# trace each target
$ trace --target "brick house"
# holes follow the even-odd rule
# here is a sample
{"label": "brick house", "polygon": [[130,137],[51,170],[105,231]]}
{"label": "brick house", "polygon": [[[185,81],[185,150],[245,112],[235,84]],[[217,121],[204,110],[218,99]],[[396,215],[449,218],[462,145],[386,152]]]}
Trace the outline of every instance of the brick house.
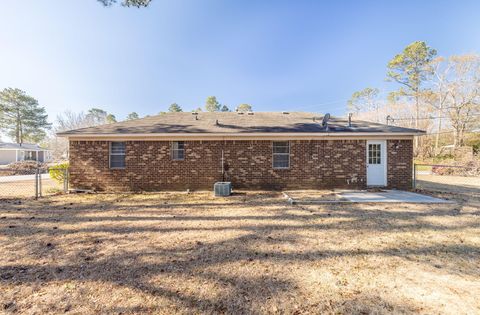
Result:
{"label": "brick house", "polygon": [[171,113],[111,124],[68,131],[58,134],[69,139],[70,175],[71,188],[105,191],[144,191],[198,189],[211,189],[216,181],[231,181],[235,188],[257,188],[270,189],[293,188],[365,188],[369,186],[380,186],[398,189],[410,189],[412,184],[413,137],[423,131],[367,122],[336,118],[324,119],[312,113],[284,113],[265,112],[247,113],[225,112],[201,113]]}

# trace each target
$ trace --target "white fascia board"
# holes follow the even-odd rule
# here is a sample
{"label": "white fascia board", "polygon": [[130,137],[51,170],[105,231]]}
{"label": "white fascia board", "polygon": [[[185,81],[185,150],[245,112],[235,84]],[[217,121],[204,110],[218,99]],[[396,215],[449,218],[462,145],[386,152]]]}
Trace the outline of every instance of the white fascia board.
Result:
{"label": "white fascia board", "polygon": [[52,150],[40,149],[35,149],[19,148],[0,148],[0,151],[4,150],[8,150],[12,151],[10,150],[21,151],[37,151],[35,152],[44,151],[50,151]]}
{"label": "white fascia board", "polygon": [[348,139],[353,138],[357,139],[380,138],[410,138],[417,135],[421,135],[424,133],[415,133],[411,132],[399,133],[401,132],[393,133],[371,132],[367,133],[353,132],[336,132],[334,133],[246,133],[233,133],[229,134],[221,133],[159,133],[137,134],[82,134],[60,135],[71,140],[88,140],[92,141],[97,140],[184,140],[237,140],[264,140],[287,139],[295,140],[324,139]]}

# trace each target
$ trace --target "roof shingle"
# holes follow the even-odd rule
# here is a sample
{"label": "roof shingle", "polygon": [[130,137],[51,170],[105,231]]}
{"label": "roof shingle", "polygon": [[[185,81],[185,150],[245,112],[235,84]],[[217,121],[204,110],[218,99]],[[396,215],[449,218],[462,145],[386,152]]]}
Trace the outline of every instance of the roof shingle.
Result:
{"label": "roof shingle", "polygon": [[197,115],[186,113],[169,113],[132,120],[98,126],[79,129],[58,133],[59,136],[90,135],[133,134],[173,134],[177,133],[188,134],[227,134],[238,133],[242,134],[261,133],[333,133],[337,132],[348,133],[409,133],[413,134],[424,133],[420,130],[412,129],[363,121],[353,120],[351,126],[348,125],[348,120],[343,118],[331,117],[328,123],[328,128],[322,127],[322,116],[313,113],[299,112],[284,113],[274,112],[260,112],[239,114],[235,112],[199,112]]}

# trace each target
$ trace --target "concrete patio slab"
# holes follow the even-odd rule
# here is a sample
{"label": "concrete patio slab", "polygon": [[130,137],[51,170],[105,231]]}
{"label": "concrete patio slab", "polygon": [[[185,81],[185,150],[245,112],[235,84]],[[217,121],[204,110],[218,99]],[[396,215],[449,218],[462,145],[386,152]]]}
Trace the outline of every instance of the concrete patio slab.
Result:
{"label": "concrete patio slab", "polygon": [[363,203],[367,202],[372,203],[453,203],[452,201],[436,198],[422,194],[404,191],[396,190],[383,190],[381,191],[338,191],[337,194],[342,198],[350,202],[359,203]]}

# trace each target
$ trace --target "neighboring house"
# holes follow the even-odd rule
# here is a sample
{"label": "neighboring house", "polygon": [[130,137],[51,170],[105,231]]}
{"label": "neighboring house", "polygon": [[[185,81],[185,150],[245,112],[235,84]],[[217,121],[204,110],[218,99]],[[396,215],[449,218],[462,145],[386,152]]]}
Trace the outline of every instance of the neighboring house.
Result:
{"label": "neighboring house", "polygon": [[42,148],[36,144],[26,144],[8,143],[0,142],[0,165],[4,165],[19,161],[30,160],[41,162],[47,162],[51,160],[51,151],[47,149]]}
{"label": "neighboring house", "polygon": [[362,121],[351,121],[332,117],[323,125],[323,118],[311,113],[294,112],[290,113],[264,112],[247,113],[225,112],[201,113],[171,113],[134,120],[58,133],[69,139],[70,183],[72,188],[102,190],[149,191],[173,189],[212,189],[214,182],[225,180],[232,182],[234,187],[251,189],[258,188],[276,189],[285,188],[364,188],[368,186],[382,186],[400,189],[410,189],[412,184],[413,137],[423,131]]}

